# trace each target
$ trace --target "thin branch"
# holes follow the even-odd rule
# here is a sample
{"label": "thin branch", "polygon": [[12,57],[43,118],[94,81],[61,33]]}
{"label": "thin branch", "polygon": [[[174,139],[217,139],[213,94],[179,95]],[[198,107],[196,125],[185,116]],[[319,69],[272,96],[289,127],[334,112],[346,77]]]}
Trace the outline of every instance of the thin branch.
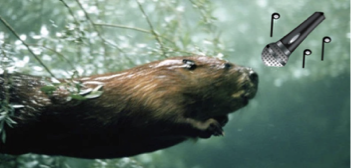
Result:
{"label": "thin branch", "polygon": [[175,53],[180,52],[178,53],[183,53],[191,55],[197,55],[197,54],[192,52],[186,51],[176,49],[172,49],[175,51],[169,51],[166,53]]}
{"label": "thin branch", "polygon": [[77,25],[79,24],[79,23],[75,16],[73,12],[66,2],[64,0],[60,0],[68,10],[70,14],[73,18]]}
{"label": "thin branch", "polygon": [[[86,11],[83,7],[79,0],[76,0],[77,3],[81,10],[83,11],[86,18],[87,19],[102,42],[102,43],[104,50],[104,60],[106,61],[105,57],[106,55],[106,47],[105,43],[106,43],[114,47],[121,52],[124,52],[120,47],[103,38],[101,34],[98,30],[94,23]],[[73,18],[77,25],[79,25],[78,19],[75,17],[73,12],[69,6],[68,5],[64,0],[60,0],[69,11],[70,15],[72,15]]]}
{"label": "thin branch", "polygon": [[[144,29],[133,27],[122,25],[112,24],[98,23],[94,23],[95,25],[100,26],[110,27],[119,28],[133,30],[138,31],[143,33],[152,34],[153,36],[153,33],[145,29]],[[173,44],[174,46],[175,44],[175,42],[164,36],[160,35],[157,35],[160,37]]]}
{"label": "thin branch", "polygon": [[191,3],[193,8],[199,11],[200,15],[202,18],[204,22],[208,27],[208,29],[211,33],[212,32],[214,27],[213,25],[213,21],[215,17],[212,16],[212,12],[213,13],[211,9],[209,9],[204,5],[209,2],[211,2],[207,0],[206,3],[202,3],[202,2],[197,3],[193,0],[189,0]]}
{"label": "thin branch", "polygon": [[90,23],[91,24],[93,28],[96,32],[98,36],[102,41],[106,42],[108,41],[104,39],[101,35],[97,28],[92,20],[89,15],[83,7],[79,0],[76,0],[77,3],[81,9],[83,11],[86,18]]}
{"label": "thin branch", "polygon": [[100,26],[113,27],[127,29],[133,30],[145,33],[152,34],[151,32],[145,29],[138,28],[134,27],[132,27],[121,25],[112,24],[98,23],[94,23],[95,25]]}
{"label": "thin branch", "polygon": [[[64,0],[60,0],[67,9],[69,13],[72,17],[76,27],[75,27],[74,31],[77,32],[76,26],[77,27],[81,26],[80,25],[79,21],[78,20],[74,14],[74,12],[72,10]],[[81,58],[80,50],[81,48],[81,44],[79,43],[76,44],[77,48],[76,47],[77,51],[77,55],[79,58],[80,60]],[[78,32],[79,36],[80,36],[80,34],[82,33]]]}
{"label": "thin branch", "polygon": [[[68,10],[70,14],[73,18],[75,23],[76,23],[77,27],[79,24],[78,20],[75,16],[73,12],[66,2],[64,0],[60,0]],[[103,38],[102,37],[98,31],[96,30],[98,29],[94,29],[97,33],[99,38],[103,41],[110,44],[112,46],[116,48],[120,51],[123,52],[119,47]],[[83,10],[87,17],[87,14],[84,9],[80,6],[82,10]],[[92,22],[93,26],[94,27],[95,27],[93,22],[90,20],[89,20],[91,24]],[[104,47],[105,49],[105,46],[103,42]],[[78,4],[80,4],[79,1]],[[88,17],[89,19],[89,16]]]}
{"label": "thin branch", "polygon": [[[121,25],[113,24],[98,23],[94,23],[95,25],[100,26],[112,27],[117,28],[128,29],[138,31],[144,33],[151,34],[153,33],[149,31],[144,29],[133,27]],[[167,53],[171,53],[178,52],[194,55],[196,55],[195,53],[179,50],[172,48],[175,51],[167,51]],[[175,44],[175,42],[171,40],[170,39],[160,35],[158,36],[173,44],[174,46]]]}
{"label": "thin branch", "polygon": [[136,0],[137,3],[141,12],[142,12],[145,17],[148,24],[151,30],[151,32],[155,37],[156,40],[159,44],[162,51],[162,55],[165,57],[167,57],[166,54],[166,52],[163,44],[160,38],[159,37],[159,36],[154,29],[153,26],[150,21],[144,10],[142,6],[139,2],[140,1]]}
{"label": "thin branch", "polygon": [[34,46],[41,47],[54,53],[58,55],[64,59],[71,67],[73,69],[76,71],[77,71],[72,63],[62,54],[54,49],[47,47],[43,45],[35,44],[27,44],[30,46]]}
{"label": "thin branch", "polygon": [[[106,49],[105,43],[107,43],[113,46],[119,50],[120,52],[124,52],[120,47],[114,44],[103,38],[99,31],[98,30],[95,24],[92,20],[89,15],[83,7],[81,3],[80,4],[79,0],[76,0],[76,1],[79,6],[83,11],[85,15],[85,16],[92,26],[95,31],[96,31],[99,38],[104,42],[105,42],[104,44],[103,42],[104,50],[105,53]],[[105,57],[105,54],[104,55]]]}
{"label": "thin branch", "polygon": [[20,40],[22,43],[27,49],[41,65],[52,77],[57,78],[54,75],[49,69],[40,59],[30,48],[26,42],[19,37],[19,36],[13,28],[0,16],[0,19],[7,28],[11,31],[14,36],[16,36],[16,38]]}

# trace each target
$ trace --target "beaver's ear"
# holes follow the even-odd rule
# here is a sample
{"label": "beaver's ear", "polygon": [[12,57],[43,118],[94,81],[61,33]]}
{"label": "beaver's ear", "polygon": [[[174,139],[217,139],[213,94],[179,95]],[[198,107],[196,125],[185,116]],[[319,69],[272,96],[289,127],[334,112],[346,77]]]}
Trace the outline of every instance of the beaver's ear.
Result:
{"label": "beaver's ear", "polygon": [[194,61],[192,60],[186,59],[184,59],[182,60],[185,65],[187,65],[184,67],[190,70],[193,70],[197,67]]}

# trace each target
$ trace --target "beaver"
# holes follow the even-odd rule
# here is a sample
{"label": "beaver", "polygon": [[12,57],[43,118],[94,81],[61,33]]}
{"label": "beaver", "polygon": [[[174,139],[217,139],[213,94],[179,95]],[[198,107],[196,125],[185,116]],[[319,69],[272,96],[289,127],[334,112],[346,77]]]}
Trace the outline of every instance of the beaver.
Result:
{"label": "beaver", "polygon": [[[250,68],[239,66],[217,58],[205,56],[191,56],[187,57],[177,57],[153,62],[120,72],[69,79],[58,79],[56,89],[49,93],[41,88],[54,83],[50,78],[18,74],[0,75],[0,98],[17,105],[11,117],[16,123],[11,127],[5,124],[6,142],[0,142],[0,153],[17,155],[31,153],[95,159],[100,158],[115,158],[135,155],[153,151],[172,146],[191,138],[206,138],[223,135],[223,127],[228,121],[228,114],[237,110],[247,105],[249,100],[255,96],[258,83],[258,75]],[[72,93],[70,89],[77,87],[82,92],[102,91],[102,94],[83,100],[72,99]]]}

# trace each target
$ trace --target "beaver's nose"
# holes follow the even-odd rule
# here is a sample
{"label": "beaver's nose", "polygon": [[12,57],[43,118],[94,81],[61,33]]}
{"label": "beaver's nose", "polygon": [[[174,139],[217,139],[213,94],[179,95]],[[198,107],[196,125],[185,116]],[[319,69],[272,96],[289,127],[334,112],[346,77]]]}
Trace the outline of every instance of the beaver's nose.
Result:
{"label": "beaver's nose", "polygon": [[249,72],[247,73],[249,73],[249,77],[252,82],[256,84],[258,83],[258,74],[250,68]]}
{"label": "beaver's nose", "polygon": [[252,83],[257,84],[258,84],[258,74],[251,68],[249,68],[245,67],[244,70],[247,74]]}

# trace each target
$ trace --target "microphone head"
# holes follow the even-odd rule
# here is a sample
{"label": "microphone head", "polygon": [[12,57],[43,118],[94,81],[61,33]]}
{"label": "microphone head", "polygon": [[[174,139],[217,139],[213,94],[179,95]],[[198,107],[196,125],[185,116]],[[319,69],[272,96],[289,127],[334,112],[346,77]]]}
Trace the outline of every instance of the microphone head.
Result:
{"label": "microphone head", "polygon": [[290,54],[291,54],[289,50],[279,41],[275,43],[271,43],[267,45],[266,46],[263,50],[261,55],[262,61],[263,61],[265,65],[270,66],[277,67],[281,67],[285,66],[288,60]]}

